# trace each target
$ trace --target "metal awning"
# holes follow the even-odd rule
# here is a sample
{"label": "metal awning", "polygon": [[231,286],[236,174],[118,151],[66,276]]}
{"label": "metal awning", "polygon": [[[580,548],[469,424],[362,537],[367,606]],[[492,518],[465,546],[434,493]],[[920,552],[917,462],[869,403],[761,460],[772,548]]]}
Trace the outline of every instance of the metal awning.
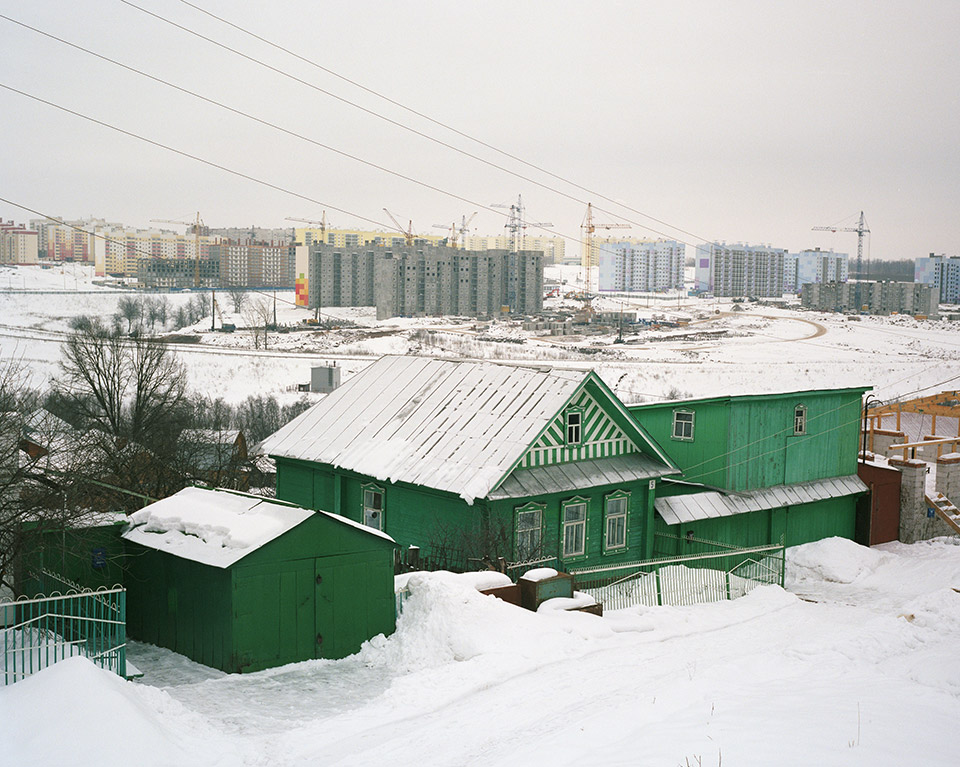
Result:
{"label": "metal awning", "polygon": [[668,497],[656,498],[655,509],[668,525],[679,524],[705,519],[804,504],[866,492],[869,488],[855,475],[786,485],[773,486],[743,493],[725,494],[714,491]]}
{"label": "metal awning", "polygon": [[620,456],[515,470],[496,488],[487,495],[490,500],[532,497],[545,494],[586,490],[594,487],[623,484],[629,482],[660,477],[676,471],[657,459],[642,453],[631,453]]}

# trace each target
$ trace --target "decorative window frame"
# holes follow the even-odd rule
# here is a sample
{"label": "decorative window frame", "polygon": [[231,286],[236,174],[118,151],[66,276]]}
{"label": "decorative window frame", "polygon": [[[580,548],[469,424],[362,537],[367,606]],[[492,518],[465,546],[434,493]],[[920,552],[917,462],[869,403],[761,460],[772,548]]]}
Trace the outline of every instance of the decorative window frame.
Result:
{"label": "decorative window frame", "polygon": [[[671,439],[679,441],[694,441],[695,429],[695,411],[687,409],[679,408],[673,410],[671,430]],[[689,425],[689,434],[678,434],[677,424]],[[678,421],[678,415],[686,416],[690,416],[689,420]],[[681,430],[686,432],[686,429]]]}
{"label": "decorative window frame", "polygon": [[[584,413],[584,407],[572,406],[564,410],[564,446],[577,447],[583,445],[584,427],[583,415]],[[577,438],[575,441],[570,439],[570,431],[571,429],[570,416],[575,415],[578,421],[576,425],[577,431]]]}
{"label": "decorative window frame", "polygon": [[806,435],[807,431],[807,408],[803,403],[798,403],[794,408],[794,413],[793,418],[794,422],[793,431],[794,436]]}
{"label": "decorative window frame", "polygon": [[[617,490],[604,496],[603,501],[603,554],[621,553],[628,548],[630,500],[632,494],[628,491]],[[609,541],[609,520],[615,516],[623,516],[623,542],[618,545],[610,546]],[[609,501],[625,500],[623,512],[610,513],[608,507]]]}
{"label": "decorative window frame", "polygon": [[[514,523],[513,527],[514,549],[514,554],[518,562],[535,560],[543,557],[544,529],[544,521],[546,504],[531,501],[514,509]],[[540,522],[538,531],[539,541],[535,551],[526,552],[521,550],[520,536],[522,532],[531,532],[535,529],[531,527],[520,530],[520,514],[535,512],[539,513]]]}
{"label": "decorative window frame", "polygon": [[[379,512],[378,517],[379,526],[375,528],[383,532],[385,529],[386,493],[384,487],[371,483],[365,483],[361,485],[361,523],[368,527],[374,527],[367,522],[367,508]],[[367,492],[379,493],[380,497],[380,510],[367,506]]]}
{"label": "decorative window frame", "polygon": [[[569,561],[586,558],[588,549],[589,537],[588,527],[590,506],[590,498],[576,496],[561,502],[560,512],[560,543],[559,552],[561,561]],[[568,528],[572,529],[582,525],[582,550],[567,554],[567,534]],[[584,509],[582,521],[566,522],[566,514],[568,507],[582,505]]]}

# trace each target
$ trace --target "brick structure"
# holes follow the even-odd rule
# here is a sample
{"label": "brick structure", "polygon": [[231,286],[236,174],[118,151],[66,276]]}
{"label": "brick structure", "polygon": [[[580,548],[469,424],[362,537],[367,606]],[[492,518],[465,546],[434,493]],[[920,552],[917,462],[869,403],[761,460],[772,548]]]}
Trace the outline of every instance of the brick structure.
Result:
{"label": "brick structure", "polygon": [[936,490],[944,495],[955,505],[960,504],[960,453],[948,453],[937,459]]}

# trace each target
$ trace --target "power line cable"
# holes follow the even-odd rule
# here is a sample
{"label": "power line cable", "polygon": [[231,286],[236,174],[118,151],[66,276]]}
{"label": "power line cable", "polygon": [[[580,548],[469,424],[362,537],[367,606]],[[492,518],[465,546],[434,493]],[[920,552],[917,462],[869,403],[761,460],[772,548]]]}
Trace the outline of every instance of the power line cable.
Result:
{"label": "power line cable", "polygon": [[635,213],[662,225],[697,239],[707,240],[701,236],[657,218],[582,185],[480,139],[390,97],[353,79],[343,75],[276,42],[268,39],[195,4],[186,0],[180,2],[230,27],[319,70],[429,122],[488,149],[589,194]]}
{"label": "power line cable", "polygon": [[[502,217],[509,218],[509,214],[436,186],[349,153],[243,111],[138,69],[74,43],[36,28],[0,13],[0,18],[15,24],[104,61],[198,99],[216,106],[265,126],[276,130],[357,162],[473,206],[481,208]],[[537,227],[557,236],[579,244],[579,240],[543,227]],[[351,214],[391,230],[395,227]]]}
{"label": "power line cable", "polygon": [[[171,20],[127,0],[118,1],[160,21],[183,31],[242,58],[321,93],[399,128],[465,156],[541,188],[583,205],[588,204],[588,200],[582,199],[493,162],[370,109],[250,55]],[[690,246],[696,248],[696,245],[627,217],[599,207],[594,206],[594,210],[622,219],[648,231]],[[543,227],[535,227],[549,232]],[[685,231],[676,227],[670,227],[681,231]]]}

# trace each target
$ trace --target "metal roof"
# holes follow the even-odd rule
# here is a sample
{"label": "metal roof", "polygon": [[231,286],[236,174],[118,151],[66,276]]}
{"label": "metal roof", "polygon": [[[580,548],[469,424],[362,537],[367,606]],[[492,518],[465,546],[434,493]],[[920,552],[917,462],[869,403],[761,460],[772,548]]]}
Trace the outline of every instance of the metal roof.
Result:
{"label": "metal roof", "polygon": [[699,520],[796,505],[865,492],[869,489],[856,475],[785,485],[774,486],[737,494],[723,494],[715,491],[668,497],[656,498],[655,509],[667,524],[680,524]]}
{"label": "metal roof", "polygon": [[631,453],[621,456],[516,470],[488,495],[491,500],[501,499],[520,498],[544,494],[575,491],[608,485],[617,485],[632,481],[659,477],[676,471],[658,460],[643,453]]}
{"label": "metal roof", "polygon": [[588,371],[508,366],[488,362],[456,361],[400,356],[380,358],[266,440],[261,444],[268,455],[329,464],[387,481],[401,481],[456,493],[469,502],[487,496],[585,381],[594,374]]}

